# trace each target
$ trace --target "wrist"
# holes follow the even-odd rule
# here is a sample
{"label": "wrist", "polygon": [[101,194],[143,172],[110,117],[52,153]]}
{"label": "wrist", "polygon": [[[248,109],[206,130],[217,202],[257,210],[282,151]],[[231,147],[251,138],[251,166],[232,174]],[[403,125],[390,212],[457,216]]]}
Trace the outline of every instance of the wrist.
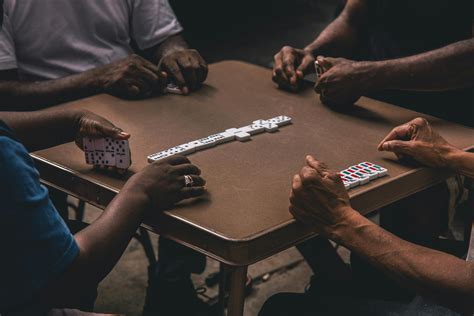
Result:
{"label": "wrist", "polygon": [[339,244],[346,244],[346,241],[353,239],[356,232],[354,228],[360,226],[361,223],[366,220],[360,213],[350,207],[344,210],[345,215],[344,215],[342,220],[335,225],[331,226],[327,233],[328,238],[334,241]]}
{"label": "wrist", "polygon": [[389,89],[391,85],[391,75],[393,72],[391,65],[388,61],[371,61],[367,62],[370,66],[370,72],[372,73],[373,77],[371,90],[373,91],[380,90]]}
{"label": "wrist", "polygon": [[459,171],[461,168],[462,163],[464,160],[463,158],[466,154],[467,153],[453,146],[449,145],[447,145],[442,154],[444,160],[447,168],[453,171]]}
{"label": "wrist", "polygon": [[120,196],[124,197],[128,204],[133,204],[133,208],[137,211],[141,213],[142,216],[146,216],[145,215],[151,207],[152,202],[149,196],[144,189],[136,179],[136,174],[127,181],[125,185],[121,190],[119,194]]}

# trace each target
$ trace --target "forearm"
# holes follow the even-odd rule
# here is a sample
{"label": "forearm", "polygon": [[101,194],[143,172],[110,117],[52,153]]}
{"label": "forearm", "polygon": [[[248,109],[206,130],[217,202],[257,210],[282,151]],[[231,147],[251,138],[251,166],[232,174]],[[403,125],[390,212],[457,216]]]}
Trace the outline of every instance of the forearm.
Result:
{"label": "forearm", "polygon": [[0,120],[4,121],[14,132],[19,139],[29,151],[33,151],[54,146],[74,140],[74,137],[77,130],[77,125],[79,120],[85,111],[79,110],[67,110],[60,108],[52,108],[44,110],[31,112],[0,112]]}
{"label": "forearm", "polygon": [[53,80],[29,82],[12,80],[13,81],[0,81],[0,98],[2,98],[2,105],[0,110],[19,111],[35,110],[89,96],[100,92],[95,81],[97,68],[89,71]]}
{"label": "forearm", "polygon": [[43,291],[42,301],[47,304],[54,305],[60,302],[69,306],[75,306],[77,300],[84,293],[96,288],[102,279],[110,272],[122,255],[141,222],[149,205],[148,198],[143,194],[126,185],[97,220],[89,226],[75,235],[75,238],[80,250],[78,257],[59,279]]}
{"label": "forearm", "polygon": [[464,175],[474,180],[474,153],[470,152],[465,152],[461,150],[455,150],[446,156],[446,160],[448,165],[450,169],[456,172],[456,173]]}
{"label": "forearm", "polygon": [[353,0],[347,2],[346,6],[343,11],[333,22],[328,25],[314,41],[305,47],[305,50],[312,52],[314,56],[321,55],[333,57],[344,57],[349,58],[353,57],[363,25],[363,21],[365,21],[367,16],[367,10],[365,0]]}
{"label": "forearm", "polygon": [[378,82],[382,84],[380,88],[389,89],[408,90],[431,91],[438,91],[462,88],[473,86],[474,78],[474,38],[449,45],[439,49],[424,53],[408,57],[397,59],[375,62],[376,67],[379,74]]}
{"label": "forearm", "polygon": [[150,61],[156,64],[158,64],[163,57],[168,55],[176,51],[184,50],[190,48],[186,42],[183,37],[179,34],[168,37],[165,41],[158,45],[145,51],[145,53]]}
{"label": "forearm", "polygon": [[414,289],[420,294],[431,298],[441,304],[459,311],[472,313],[474,309],[474,267],[469,263],[450,255],[406,242],[379,227],[357,213],[349,219],[346,223],[337,228],[331,238],[363,257],[370,263],[390,276],[401,284]]}

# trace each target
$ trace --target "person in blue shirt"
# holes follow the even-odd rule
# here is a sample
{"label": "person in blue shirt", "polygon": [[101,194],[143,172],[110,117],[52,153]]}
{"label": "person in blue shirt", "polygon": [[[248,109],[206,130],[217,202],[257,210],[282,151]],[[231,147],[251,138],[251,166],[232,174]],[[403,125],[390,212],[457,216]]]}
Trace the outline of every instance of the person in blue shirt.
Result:
{"label": "person in blue shirt", "polygon": [[[98,284],[111,270],[119,259],[143,218],[170,207],[180,200],[204,194],[205,180],[200,177],[200,170],[185,157],[176,156],[158,163],[151,164],[131,177],[120,192],[96,221],[73,236],[55,209],[48,195],[48,191],[40,182],[40,176],[28,151],[34,151],[87,137],[111,137],[115,139],[127,139],[131,136],[103,118],[84,110],[65,110],[57,108],[33,112],[0,112],[0,248],[4,256],[0,262],[0,315],[41,315],[54,307],[76,307],[81,305],[81,298],[96,290]],[[184,175],[190,175],[194,181],[194,187],[185,187]]]}

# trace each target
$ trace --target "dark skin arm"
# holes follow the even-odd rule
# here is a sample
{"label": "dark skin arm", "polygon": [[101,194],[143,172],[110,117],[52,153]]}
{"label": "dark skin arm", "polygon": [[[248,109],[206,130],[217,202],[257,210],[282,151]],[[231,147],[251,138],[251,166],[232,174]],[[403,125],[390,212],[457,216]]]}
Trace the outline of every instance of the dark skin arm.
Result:
{"label": "dark skin arm", "polygon": [[135,99],[147,97],[154,93],[162,93],[166,83],[166,74],[161,72],[156,65],[136,55],[131,55],[121,60],[87,71],[53,80],[37,81],[19,81],[17,69],[0,71],[0,97],[3,101],[0,110],[10,110],[19,111],[34,110],[100,93],[108,93],[122,98]]}
{"label": "dark skin arm", "polygon": [[52,108],[33,112],[0,112],[0,119],[4,121],[8,126],[14,130],[16,135],[29,151],[35,151],[69,142],[76,141],[80,145],[80,139],[85,136],[94,137],[111,137],[117,139],[128,139],[130,135],[103,118],[91,112],[84,110],[67,110],[60,108]]}
{"label": "dark skin arm", "polygon": [[354,61],[342,58],[318,57],[318,61],[326,71],[319,79],[314,90],[321,95],[323,102],[329,101],[337,105],[349,105],[354,103],[363,95],[373,91],[389,89],[423,91],[443,91],[471,87],[474,80],[474,39],[461,41],[429,52],[403,58],[380,61]]}
{"label": "dark skin arm", "polygon": [[[96,288],[98,284],[110,271],[119,259],[133,235],[145,216],[154,216],[171,207],[180,200],[203,195],[205,182],[200,176],[200,170],[189,162],[187,158],[180,156],[175,156],[161,162],[152,164],[130,178],[123,188],[97,220],[85,229],[76,234],[75,238],[80,250],[78,257],[58,279],[51,282],[40,294],[40,299],[46,306],[63,307],[77,307],[82,294]],[[0,119],[12,128],[19,139],[31,150],[35,150],[56,145],[86,136],[91,137],[110,137],[118,139],[126,139],[131,136],[103,118],[88,111],[79,110],[71,111],[58,108],[26,113],[4,112],[0,114]],[[192,175],[195,187],[184,187],[184,175]]]}
{"label": "dark skin arm", "polygon": [[[133,235],[140,224],[146,216],[154,216],[183,199],[200,196],[204,193],[205,181],[199,176],[200,170],[189,162],[187,158],[180,156],[174,156],[164,161],[152,164],[133,176],[96,221],[74,236],[81,252],[72,264],[59,279],[53,282],[45,289],[41,291],[41,300],[46,306],[65,307],[76,307],[81,294],[97,287],[98,283],[110,272],[120,258]],[[189,188],[184,187],[184,175],[192,175],[196,186]]]}
{"label": "dark skin arm", "polygon": [[[351,207],[348,194],[339,176],[324,164],[308,155],[306,162],[300,173],[294,177],[289,211],[300,221],[308,225],[314,225],[324,236],[341,244],[363,257],[376,267],[403,285],[411,288],[443,305],[462,313],[470,314],[474,313],[474,264],[450,255],[404,241],[366,219]],[[474,154],[463,152],[449,144],[433,130],[426,120],[418,118],[393,130],[379,145],[380,150],[394,151],[401,159],[407,156],[431,167],[449,168],[455,172],[470,176],[474,176]]]}
{"label": "dark skin arm", "polygon": [[356,47],[359,36],[364,27],[364,23],[367,16],[367,5],[365,0],[348,0],[344,9],[340,15],[330,24],[325,28],[315,40],[302,49],[299,49],[288,46],[283,47],[274,57],[273,80],[282,88],[292,91],[297,91],[300,86],[302,80],[306,74],[314,72],[314,66],[315,56],[322,54],[333,56],[338,56],[351,57]]}
{"label": "dark skin arm", "polygon": [[185,95],[200,88],[202,84],[207,78],[208,70],[207,64],[196,49],[190,49],[183,37],[179,34],[166,38],[168,39],[156,46],[146,50],[145,55],[153,62],[158,65],[161,70],[167,74],[169,80],[177,84]]}

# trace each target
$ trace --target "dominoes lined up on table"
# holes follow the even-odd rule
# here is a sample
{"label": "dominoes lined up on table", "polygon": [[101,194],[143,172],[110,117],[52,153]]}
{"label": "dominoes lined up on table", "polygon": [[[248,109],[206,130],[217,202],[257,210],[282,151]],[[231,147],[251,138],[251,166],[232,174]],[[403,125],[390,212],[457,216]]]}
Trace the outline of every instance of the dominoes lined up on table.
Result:
{"label": "dominoes lined up on table", "polygon": [[128,140],[115,140],[111,138],[93,138],[83,137],[83,146],[85,154],[86,162],[88,164],[106,166],[114,166],[121,169],[127,169],[131,165],[130,152]]}
{"label": "dominoes lined up on table", "polygon": [[204,138],[180,145],[148,156],[148,162],[151,163],[158,161],[177,154],[185,155],[220,144],[232,141],[237,139],[242,142],[250,139],[252,135],[265,132],[274,132],[278,130],[280,126],[283,126],[291,123],[292,119],[287,116],[278,116],[267,120],[255,120],[252,124],[239,128],[230,128],[223,132],[211,135]]}
{"label": "dominoes lined up on table", "polygon": [[354,165],[344,170],[339,173],[346,189],[349,189],[357,186],[366,184],[374,179],[382,177],[387,175],[388,170],[378,165],[368,162],[364,162]]}

